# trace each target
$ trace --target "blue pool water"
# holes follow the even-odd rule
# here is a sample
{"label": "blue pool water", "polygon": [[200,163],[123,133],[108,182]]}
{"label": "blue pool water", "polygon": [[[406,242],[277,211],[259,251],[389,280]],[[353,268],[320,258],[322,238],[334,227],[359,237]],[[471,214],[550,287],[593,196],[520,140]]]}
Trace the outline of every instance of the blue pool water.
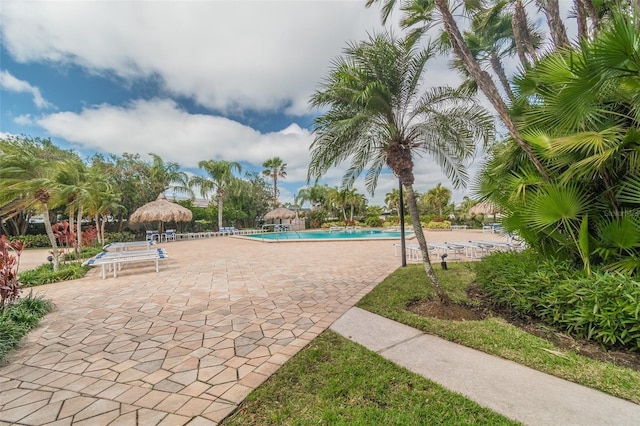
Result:
{"label": "blue pool water", "polygon": [[281,241],[294,240],[298,241],[339,240],[379,239],[400,239],[401,232],[365,229],[359,230],[321,231],[301,231],[299,232],[293,231],[247,235],[247,238],[266,241]]}

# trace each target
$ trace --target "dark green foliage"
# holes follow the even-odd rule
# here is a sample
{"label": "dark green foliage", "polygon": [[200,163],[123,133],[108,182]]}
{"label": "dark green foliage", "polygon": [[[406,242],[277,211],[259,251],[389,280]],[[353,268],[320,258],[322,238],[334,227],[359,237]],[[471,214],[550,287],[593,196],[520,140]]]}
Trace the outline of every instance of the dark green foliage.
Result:
{"label": "dark green foliage", "polygon": [[106,232],[105,235],[106,243],[113,242],[128,242],[136,240],[136,235],[132,233],[128,232]]}
{"label": "dark green foliage", "polygon": [[66,264],[61,264],[58,271],[53,271],[49,265],[45,264],[35,269],[20,273],[20,281],[24,287],[30,287],[62,281],[77,279],[84,277],[89,269],[89,266],[83,266],[79,263],[68,263]]}
{"label": "dark green foliage", "polygon": [[18,240],[26,244],[27,248],[47,248],[51,247],[51,243],[48,238],[44,233],[39,235],[28,235],[12,236],[8,237],[8,241],[14,241]]}
{"label": "dark green foliage", "polygon": [[52,309],[50,302],[46,300],[29,295],[6,307],[0,309],[0,359],[3,359],[7,352],[17,344],[23,335],[38,325],[39,319]]}
{"label": "dark green foliage", "polygon": [[595,271],[590,277],[576,270],[567,262],[548,260],[530,250],[522,253],[497,253],[486,258],[476,266],[477,280],[479,284],[498,306],[507,308],[523,316],[536,317],[577,337],[591,339],[606,347],[623,347],[633,350],[640,350],[640,282],[620,274]]}
{"label": "dark green foliage", "polygon": [[376,216],[370,216],[365,219],[365,224],[370,227],[379,227],[382,225],[383,221],[383,220]]}

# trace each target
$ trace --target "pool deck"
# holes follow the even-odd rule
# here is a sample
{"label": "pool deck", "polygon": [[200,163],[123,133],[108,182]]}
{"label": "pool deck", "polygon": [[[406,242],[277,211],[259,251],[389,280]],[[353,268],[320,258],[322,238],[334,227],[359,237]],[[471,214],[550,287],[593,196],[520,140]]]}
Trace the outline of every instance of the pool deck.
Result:
{"label": "pool deck", "polygon": [[[156,273],[152,264],[126,265],[116,278],[101,279],[97,268],[82,279],[37,287],[34,293],[52,300],[56,307],[8,358],[9,365],[0,367],[0,424],[142,424],[149,425],[216,424],[234,410],[250,392],[261,384],[283,364],[333,323],[376,285],[399,266],[400,257],[395,258],[391,241],[300,242],[296,244],[266,244],[234,238],[216,238],[162,243],[170,257],[160,264],[160,272]],[[25,251],[21,262],[23,270],[36,266],[46,260],[46,250]],[[429,241],[469,240],[469,231],[427,233]],[[477,233],[485,239],[500,237]]]}

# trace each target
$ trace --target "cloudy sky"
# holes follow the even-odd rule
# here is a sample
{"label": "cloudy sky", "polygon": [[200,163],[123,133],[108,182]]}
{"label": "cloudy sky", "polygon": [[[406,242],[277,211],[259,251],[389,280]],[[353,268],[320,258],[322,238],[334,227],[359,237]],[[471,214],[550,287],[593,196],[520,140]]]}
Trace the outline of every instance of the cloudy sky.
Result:
{"label": "cloudy sky", "polygon": [[[44,137],[65,148],[73,148],[85,157],[95,153],[140,153],[146,160],[151,151],[167,161],[178,162],[186,172],[199,173],[197,162],[210,159],[240,162],[245,170],[261,171],[264,160],[278,155],[287,163],[287,178],[279,184],[282,202],[292,201],[292,195],[305,186],[314,111],[308,107],[308,99],[327,74],[331,60],[340,55],[347,43],[367,39],[367,34],[382,29],[378,8],[365,9],[365,0],[145,1],[42,1],[2,0],[0,19],[0,133]],[[425,191],[439,183],[452,187],[436,165],[423,158],[416,164],[416,190]],[[427,77],[430,84],[454,84],[458,79],[442,59],[430,64]],[[381,177],[374,197],[367,194],[372,204],[382,205],[385,194],[398,185],[396,179],[388,172]],[[330,171],[321,183],[337,186],[346,167]],[[363,179],[355,186],[365,194]],[[457,191],[454,198],[461,199],[464,191]]]}

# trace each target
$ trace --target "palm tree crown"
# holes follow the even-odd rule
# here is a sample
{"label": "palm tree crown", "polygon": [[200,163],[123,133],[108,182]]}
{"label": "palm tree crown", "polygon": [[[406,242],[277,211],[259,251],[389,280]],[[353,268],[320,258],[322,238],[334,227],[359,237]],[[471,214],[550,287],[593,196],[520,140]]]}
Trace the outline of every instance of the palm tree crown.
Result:
{"label": "palm tree crown", "polygon": [[207,197],[213,191],[216,195],[218,207],[218,229],[222,228],[223,222],[223,201],[227,187],[234,178],[233,171],[241,172],[241,168],[240,164],[236,162],[209,160],[204,160],[199,162],[199,167],[207,172],[210,178],[199,176],[194,176],[189,182],[189,187],[199,186],[202,197]]}
{"label": "palm tree crown", "polygon": [[287,164],[279,157],[274,157],[267,160],[263,163],[264,171],[263,169],[263,175],[267,177],[271,177],[273,181],[274,197],[273,196],[274,205],[279,205],[278,198],[278,191],[277,186],[278,178],[285,178],[287,174],[286,171]]}

